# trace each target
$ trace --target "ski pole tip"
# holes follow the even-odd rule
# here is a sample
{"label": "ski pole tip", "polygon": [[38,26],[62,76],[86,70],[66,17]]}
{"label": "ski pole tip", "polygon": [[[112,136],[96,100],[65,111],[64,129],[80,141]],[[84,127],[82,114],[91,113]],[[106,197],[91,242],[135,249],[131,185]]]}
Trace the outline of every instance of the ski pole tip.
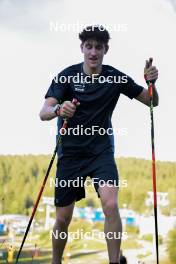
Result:
{"label": "ski pole tip", "polygon": [[151,56],[149,59],[149,65],[152,65],[153,59]]}

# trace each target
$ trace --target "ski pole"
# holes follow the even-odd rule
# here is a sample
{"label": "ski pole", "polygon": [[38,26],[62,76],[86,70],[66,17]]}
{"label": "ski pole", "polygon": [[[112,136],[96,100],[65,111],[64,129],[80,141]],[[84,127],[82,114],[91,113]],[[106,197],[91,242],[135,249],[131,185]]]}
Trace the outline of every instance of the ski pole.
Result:
{"label": "ski pole", "polygon": [[[30,218],[29,222],[24,235],[20,248],[17,255],[15,264],[19,263],[18,262],[19,257],[21,252],[26,239],[28,233],[34,217],[36,211],[41,197],[47,180],[51,169],[57,152],[58,147],[61,142],[61,139],[59,135],[59,138],[56,144],[56,146],[50,162],[44,179],[40,190],[35,204],[33,208],[32,214]],[[68,120],[66,119],[64,119],[64,122],[62,127],[61,130],[66,129],[68,124]],[[77,99],[73,99],[72,102],[72,103],[76,105],[77,101]]]}
{"label": "ski pole", "polygon": [[[149,94],[150,100],[150,108],[151,126],[151,137],[152,155],[152,169],[153,187],[153,192],[154,206],[154,210],[155,228],[155,232],[156,250],[156,256],[157,264],[159,264],[159,257],[158,240],[158,229],[157,204],[157,198],[156,181],[156,169],[155,156],[155,152],[154,135],[154,125],[153,108],[153,82],[147,80],[145,74],[144,76],[146,81],[148,85]],[[149,68],[152,64],[153,60],[151,57],[149,60]]]}

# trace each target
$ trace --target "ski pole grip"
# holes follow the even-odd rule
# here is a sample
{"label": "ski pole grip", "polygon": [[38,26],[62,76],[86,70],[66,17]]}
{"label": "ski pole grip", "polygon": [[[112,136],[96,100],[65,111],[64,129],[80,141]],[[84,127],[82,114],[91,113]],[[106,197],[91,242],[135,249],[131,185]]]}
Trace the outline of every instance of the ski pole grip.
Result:
{"label": "ski pole grip", "polygon": [[149,66],[151,66],[153,62],[153,58],[150,58],[149,61]]}
{"label": "ski pole grip", "polygon": [[[64,130],[65,129],[67,128],[68,121],[67,117],[66,119],[65,117],[63,125],[61,129],[61,134]],[[72,101],[73,104],[75,104],[75,107],[78,101],[76,98],[73,98]]]}
{"label": "ski pole grip", "polygon": [[[150,98],[154,97],[153,96],[153,85],[155,82],[155,80],[147,80],[147,77],[145,73],[144,76],[146,82],[148,86],[148,89]],[[151,66],[152,66],[153,58],[151,58],[149,59],[148,68]]]}
{"label": "ski pole grip", "polygon": [[73,98],[72,103],[76,105],[78,101],[76,98]]}
{"label": "ski pole grip", "polygon": [[[152,83],[153,85],[155,82],[155,80],[149,80],[151,81],[147,80],[147,78],[146,74],[144,74],[144,78],[148,86]],[[152,67],[153,59],[154,58],[149,58],[148,67],[147,67],[148,69],[151,65]]]}

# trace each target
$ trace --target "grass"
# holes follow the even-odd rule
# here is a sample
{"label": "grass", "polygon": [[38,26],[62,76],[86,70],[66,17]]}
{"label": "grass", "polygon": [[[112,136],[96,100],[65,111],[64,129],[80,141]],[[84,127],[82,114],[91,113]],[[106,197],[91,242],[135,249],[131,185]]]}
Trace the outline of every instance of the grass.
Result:
{"label": "grass", "polygon": [[[46,264],[51,263],[51,252],[40,252],[39,256],[35,257],[37,258],[32,259],[31,252],[29,251],[23,251],[21,254],[21,256],[18,263],[20,264],[24,264],[28,263],[29,264]],[[93,256],[99,252],[101,252],[102,251],[97,251],[97,249],[93,251],[90,251],[92,250],[86,252],[82,252],[78,251],[77,254],[75,251],[74,254],[70,258],[76,261],[79,259],[84,259],[84,261],[87,259],[92,259],[93,261],[94,257]],[[3,257],[4,258],[0,258],[0,263],[6,263],[7,255],[7,253],[5,253]],[[17,252],[14,256],[14,260],[15,262]],[[64,260],[66,260],[66,255],[65,253]]]}
{"label": "grass", "polygon": [[132,237],[128,237],[128,239],[126,240],[122,240],[122,249],[126,250],[129,249],[139,249],[143,247],[136,239]]}
{"label": "grass", "polygon": [[[143,235],[141,238],[141,240],[148,241],[146,242],[151,242],[152,244],[153,240],[153,234],[145,234],[147,235]],[[163,239],[161,235],[158,236],[158,241],[159,245],[163,244]]]}
{"label": "grass", "polygon": [[149,251],[144,254],[139,254],[138,253],[137,258],[142,259],[146,257],[151,255],[151,252]]}
{"label": "grass", "polygon": [[[24,250],[21,254],[20,258],[18,263],[20,264],[31,263],[29,264],[33,263],[31,264],[38,263],[49,263],[51,259],[51,254],[48,254],[48,252],[41,252],[39,256],[38,256],[36,260],[34,258],[32,261],[32,256],[31,251],[28,251]],[[5,253],[3,257],[4,258],[0,258],[0,263],[6,263],[7,255],[7,253]],[[15,261],[17,253],[17,251],[14,255],[14,261]]]}

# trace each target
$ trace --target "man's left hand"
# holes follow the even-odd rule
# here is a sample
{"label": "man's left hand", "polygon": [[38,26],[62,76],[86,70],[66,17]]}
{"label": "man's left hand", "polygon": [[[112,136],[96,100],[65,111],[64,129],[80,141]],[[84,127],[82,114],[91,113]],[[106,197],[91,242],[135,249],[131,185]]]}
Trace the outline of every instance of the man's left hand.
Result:
{"label": "man's left hand", "polygon": [[152,66],[152,58],[148,59],[150,60],[146,60],[146,64],[144,70],[144,74],[146,81],[152,81],[154,84],[158,78],[158,69],[154,66]]}

